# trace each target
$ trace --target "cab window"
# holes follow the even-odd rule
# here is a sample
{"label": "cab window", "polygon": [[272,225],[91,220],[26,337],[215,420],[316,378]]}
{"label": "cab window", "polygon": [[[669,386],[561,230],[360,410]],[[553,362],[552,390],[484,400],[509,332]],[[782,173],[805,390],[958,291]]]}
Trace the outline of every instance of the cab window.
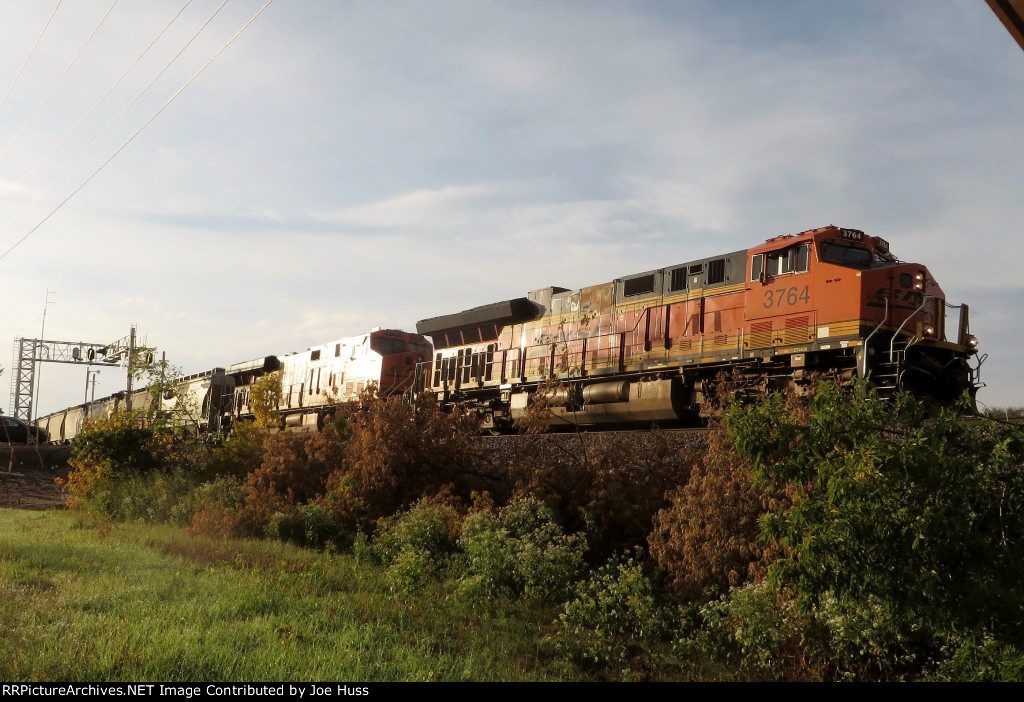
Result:
{"label": "cab window", "polygon": [[769,277],[793,273],[807,272],[809,263],[809,246],[806,242],[798,245],[772,252],[752,256],[751,263],[751,281],[760,280],[763,275]]}
{"label": "cab window", "polygon": [[867,249],[827,241],[820,244],[821,261],[857,268],[866,268],[873,262],[872,252]]}

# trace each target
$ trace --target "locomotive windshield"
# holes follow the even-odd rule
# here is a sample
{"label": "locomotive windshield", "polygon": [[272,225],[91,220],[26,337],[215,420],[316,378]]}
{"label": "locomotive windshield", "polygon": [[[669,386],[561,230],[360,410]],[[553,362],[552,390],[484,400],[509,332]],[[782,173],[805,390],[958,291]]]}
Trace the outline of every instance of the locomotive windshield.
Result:
{"label": "locomotive windshield", "polygon": [[381,337],[373,337],[371,341],[371,349],[383,355],[390,355],[403,353],[407,351],[407,342],[401,339]]}
{"label": "locomotive windshield", "polygon": [[855,268],[867,268],[876,258],[869,249],[825,241],[820,243],[820,252],[822,261]]}
{"label": "locomotive windshield", "polygon": [[409,352],[424,352],[429,354],[432,350],[430,346],[423,342],[415,340],[409,341],[399,338],[394,338],[375,336],[371,338],[371,349],[385,356]]}

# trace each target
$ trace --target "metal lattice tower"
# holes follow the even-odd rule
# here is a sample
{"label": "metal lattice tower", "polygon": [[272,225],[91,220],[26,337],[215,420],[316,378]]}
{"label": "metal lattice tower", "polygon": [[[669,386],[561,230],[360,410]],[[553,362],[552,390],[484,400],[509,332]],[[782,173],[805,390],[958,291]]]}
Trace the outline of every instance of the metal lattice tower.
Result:
{"label": "metal lattice tower", "polygon": [[12,388],[10,405],[12,416],[29,421],[31,417],[36,351],[35,340],[15,339],[14,344],[14,376],[12,382]]}
{"label": "metal lattice tower", "polygon": [[128,360],[133,353],[145,349],[145,340],[137,341],[134,325],[130,334],[112,343],[103,344],[78,341],[74,342],[34,339],[15,339],[13,353],[13,373],[11,396],[11,415],[27,422],[32,420],[33,390],[36,364],[43,362],[63,363],[80,365],[113,364]]}

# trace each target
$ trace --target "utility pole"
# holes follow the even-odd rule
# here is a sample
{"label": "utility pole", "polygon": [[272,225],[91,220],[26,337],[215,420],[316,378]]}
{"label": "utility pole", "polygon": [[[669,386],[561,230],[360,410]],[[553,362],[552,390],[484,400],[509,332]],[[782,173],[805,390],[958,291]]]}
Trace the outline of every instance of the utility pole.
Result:
{"label": "utility pole", "polygon": [[[37,367],[35,371],[35,386],[32,392],[32,396],[37,400],[33,402],[30,398],[30,406],[32,410],[30,413],[30,423],[34,425],[34,419],[38,417],[38,399],[41,376],[42,361],[41,354],[43,348],[41,344],[37,342],[34,348]],[[50,299],[51,294],[55,296],[55,292],[47,289],[45,299],[40,340],[45,339],[45,323],[48,306],[56,303]]]}
{"label": "utility pole", "polygon": [[133,359],[135,350],[136,332],[136,327],[133,323],[130,330],[127,357],[127,394],[125,400],[125,410],[130,413],[132,409],[133,368]]}
{"label": "utility pole", "polygon": [[94,401],[95,395],[95,388],[97,381],[97,376],[102,371],[96,370],[91,370],[91,366],[87,366],[85,393],[83,403],[88,403],[90,399],[89,394],[89,386],[91,380],[92,388],[92,398]]}

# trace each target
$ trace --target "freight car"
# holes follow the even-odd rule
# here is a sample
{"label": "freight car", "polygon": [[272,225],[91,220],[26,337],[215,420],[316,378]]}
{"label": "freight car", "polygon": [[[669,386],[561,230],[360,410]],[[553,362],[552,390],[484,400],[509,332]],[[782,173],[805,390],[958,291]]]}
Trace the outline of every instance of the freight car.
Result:
{"label": "freight car", "polygon": [[[405,391],[412,387],[417,366],[428,361],[432,350],[428,340],[419,335],[397,330],[375,328],[367,333],[312,347],[302,352],[260,358],[180,378],[176,382],[178,392],[161,397],[161,411],[171,411],[180,398],[185,406],[195,408],[199,415],[188,419],[201,434],[229,430],[232,422],[252,420],[250,400],[253,383],[266,374],[276,372],[281,374],[282,392],[278,409],[284,425],[295,428],[314,429],[322,426],[323,418],[334,404],[355,399],[371,385],[384,396]],[[125,405],[124,392],[43,416],[35,423],[47,429],[52,441],[65,442],[74,438],[86,421],[94,421]],[[153,399],[145,387],[132,394],[132,409],[146,411]]]}
{"label": "freight car", "polygon": [[[491,431],[508,430],[536,399],[544,397],[556,421],[585,426],[627,422],[668,422],[695,417],[715,379],[724,369],[751,391],[805,387],[813,373],[870,377],[883,392],[905,388],[947,404],[966,392],[972,397],[979,386],[980,362],[971,363],[978,341],[969,333],[967,305],[950,305],[926,266],[897,260],[884,239],[854,229],[829,226],[792,235],[777,236],[756,247],[628,275],[610,282],[578,289],[551,287],[534,290],[522,297],[417,322],[418,332],[433,339],[434,355],[423,384],[443,405],[478,411]],[[957,310],[955,322],[947,322],[947,310]]]}
{"label": "freight car", "polygon": [[[224,400],[231,397],[232,379],[226,375],[224,368],[215,368],[208,371],[176,379],[177,391],[159,398],[160,406],[157,412],[172,412],[179,403],[183,406],[194,408],[196,416],[188,418],[200,433],[220,431],[223,416],[230,405]],[[126,392],[119,392],[112,395],[46,415],[36,420],[37,425],[47,429],[51,442],[67,443],[77,435],[87,421],[94,422],[126,406]],[[147,412],[154,399],[145,387],[132,392],[132,410]]]}

